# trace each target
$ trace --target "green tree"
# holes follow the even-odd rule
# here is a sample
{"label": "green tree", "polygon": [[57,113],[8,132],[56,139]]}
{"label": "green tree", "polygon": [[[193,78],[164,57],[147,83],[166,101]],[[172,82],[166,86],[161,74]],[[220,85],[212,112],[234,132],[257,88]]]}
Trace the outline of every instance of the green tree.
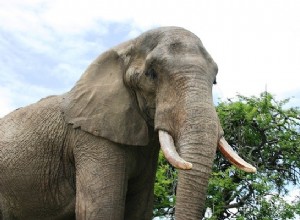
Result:
{"label": "green tree", "polygon": [[[218,152],[217,153],[209,186],[206,206],[209,208],[211,215],[205,219],[214,220],[232,219],[243,220],[256,219],[269,220],[294,219],[296,214],[300,214],[300,205],[299,198],[292,202],[288,202],[283,199],[289,192],[291,185],[299,184],[300,178],[300,162],[299,158],[300,152],[300,112],[298,108],[286,107],[290,99],[278,101],[269,93],[263,93],[258,97],[253,97],[237,96],[236,101],[230,101],[222,102],[216,107],[228,142],[245,160],[256,166],[258,170],[256,174],[248,174],[235,168]],[[172,216],[174,209],[176,182],[176,171],[160,156],[160,160],[155,187],[155,216],[159,216],[163,215]]]}
{"label": "green tree", "polygon": [[246,160],[255,165],[258,169],[257,174],[247,174],[238,170],[230,165],[226,159],[218,153],[217,154],[213,169],[213,174],[210,182],[208,194],[207,204],[213,211],[211,219],[216,219],[220,220],[233,218],[240,219],[294,219],[295,214],[300,212],[297,200],[292,205],[282,199],[289,191],[289,186],[299,184],[300,164],[299,156],[300,154],[300,113],[299,109],[290,107],[290,108],[285,107],[289,100],[276,101],[274,97],[268,93],[263,93],[258,97],[252,97],[238,96],[236,101],[223,102],[218,105],[217,110],[225,132],[225,136],[231,146]]}
{"label": "green tree", "polygon": [[154,190],[154,196],[155,194],[154,201],[154,216],[162,216],[171,217],[171,219],[174,214],[175,196],[175,195],[177,183],[177,173],[176,169],[169,164],[165,159],[163,156],[162,152],[160,152],[159,157],[158,164],[158,168],[156,174],[156,178]]}

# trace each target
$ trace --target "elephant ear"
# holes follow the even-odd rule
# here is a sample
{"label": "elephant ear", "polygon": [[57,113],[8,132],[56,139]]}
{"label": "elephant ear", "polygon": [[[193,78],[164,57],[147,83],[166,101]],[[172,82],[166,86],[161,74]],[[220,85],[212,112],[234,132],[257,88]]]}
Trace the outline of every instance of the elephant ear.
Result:
{"label": "elephant ear", "polygon": [[67,122],[73,125],[73,128],[78,128],[94,135],[103,137],[117,143],[129,145],[138,145],[143,146],[147,145],[149,140],[148,133],[148,126],[139,111],[134,95],[125,85],[123,80],[124,70],[124,63],[116,51],[110,50],[101,55],[90,65],[71,91],[65,95],[63,103],[63,111]]}

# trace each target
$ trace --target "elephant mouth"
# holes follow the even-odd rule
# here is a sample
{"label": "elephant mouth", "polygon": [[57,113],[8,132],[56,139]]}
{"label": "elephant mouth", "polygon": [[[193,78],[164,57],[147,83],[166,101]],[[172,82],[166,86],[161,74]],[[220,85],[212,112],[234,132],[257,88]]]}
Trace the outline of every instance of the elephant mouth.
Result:
{"label": "elephant mouth", "polygon": [[[179,169],[186,170],[192,169],[193,166],[192,163],[186,161],[182,158],[180,156],[176,150],[173,138],[168,132],[161,130],[159,130],[159,139],[162,151],[165,157],[169,162],[170,164]],[[256,172],[256,168],[242,159],[232,148],[227,142],[223,136],[219,140],[218,144],[218,148],[225,157],[226,158],[227,158],[229,162],[238,168],[246,172],[250,173],[254,173]]]}

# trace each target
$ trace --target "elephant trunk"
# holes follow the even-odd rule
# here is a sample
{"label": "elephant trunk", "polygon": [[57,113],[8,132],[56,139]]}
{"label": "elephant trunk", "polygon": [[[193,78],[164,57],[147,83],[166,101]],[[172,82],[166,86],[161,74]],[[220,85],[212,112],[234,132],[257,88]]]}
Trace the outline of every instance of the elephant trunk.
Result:
{"label": "elephant trunk", "polygon": [[187,70],[185,74],[179,74],[175,71],[171,78],[158,88],[157,107],[155,118],[155,127],[159,132],[159,137],[162,150],[167,160],[175,167],[179,168],[178,184],[176,195],[176,206],[175,214],[176,220],[200,219],[204,208],[208,183],[217,147],[220,141],[221,150],[229,159],[233,164],[238,165],[243,164],[243,160],[238,159],[222,136],[220,124],[212,99],[212,80],[208,80],[207,73],[197,71],[204,69],[200,66],[192,65],[187,66]]}
{"label": "elephant trunk", "polygon": [[247,172],[255,172],[256,169],[247,163],[234,152],[223,137],[219,138],[220,130],[218,119],[213,106],[210,107],[214,109],[206,108],[196,112],[206,112],[206,116],[195,117],[182,129],[181,134],[175,144],[172,136],[165,131],[159,130],[159,137],[162,150],[167,160],[174,166],[179,168],[178,183],[176,195],[176,207],[175,216],[177,220],[186,219],[200,219],[205,208],[206,192],[213,162],[217,146],[219,146],[220,151],[225,155],[230,162],[239,168]]}
{"label": "elephant trunk", "polygon": [[183,219],[187,220],[192,219],[192,220],[201,219],[202,214],[205,206],[206,194],[209,179],[215,155],[220,132],[219,123],[215,109],[213,105],[204,104],[191,109],[187,111],[187,116],[186,122],[181,128],[175,144],[176,144],[178,150],[181,158],[192,164],[192,169],[179,169],[178,182],[176,194],[176,199],[175,218],[179,220]]}
{"label": "elephant trunk", "polygon": [[216,150],[219,132],[218,129],[218,123],[215,116],[214,118],[210,117],[207,119],[201,118],[201,122],[196,120],[194,122],[190,122],[190,130],[183,132],[178,142],[178,147],[181,157],[183,158],[192,164],[192,169],[188,170],[179,170],[178,178],[178,182],[176,194],[176,208],[175,213],[176,219],[194,219],[192,220],[200,219],[205,206],[206,194],[209,179]]}
{"label": "elephant trunk", "polygon": [[214,106],[208,103],[196,104],[191,104],[190,108],[186,108],[186,117],[184,121],[185,122],[180,125],[178,135],[173,137],[166,131],[159,129],[159,137],[162,150],[167,160],[174,166],[179,168],[178,183],[176,195],[176,207],[175,216],[177,220],[200,219],[205,207],[206,193],[209,179],[216,151],[218,144],[221,151],[229,160],[233,164],[239,168],[248,172],[256,172],[255,168],[248,164],[237,155],[227,143],[223,137],[220,138],[221,130],[216,112]]}

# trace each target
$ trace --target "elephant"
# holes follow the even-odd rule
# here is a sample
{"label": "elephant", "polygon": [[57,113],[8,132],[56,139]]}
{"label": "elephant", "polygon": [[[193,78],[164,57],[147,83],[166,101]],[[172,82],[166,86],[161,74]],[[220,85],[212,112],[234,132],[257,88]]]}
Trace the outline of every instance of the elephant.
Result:
{"label": "elephant", "polygon": [[177,220],[199,219],[203,212],[208,182],[215,154],[218,146],[231,163],[248,172],[256,172],[255,168],[237,155],[227,143],[213,103],[212,87],[215,82],[218,69],[217,65],[204,47],[201,41],[195,34],[181,27],[160,27],[148,31],[135,38],[114,47],[101,54],[91,63],[72,89],[64,94],[48,97],[28,106],[16,110],[0,119],[0,215],[0,219],[91,219],[119,220],[123,219],[152,219],[154,182],[160,148],[166,159],[179,170],[175,214]]}

